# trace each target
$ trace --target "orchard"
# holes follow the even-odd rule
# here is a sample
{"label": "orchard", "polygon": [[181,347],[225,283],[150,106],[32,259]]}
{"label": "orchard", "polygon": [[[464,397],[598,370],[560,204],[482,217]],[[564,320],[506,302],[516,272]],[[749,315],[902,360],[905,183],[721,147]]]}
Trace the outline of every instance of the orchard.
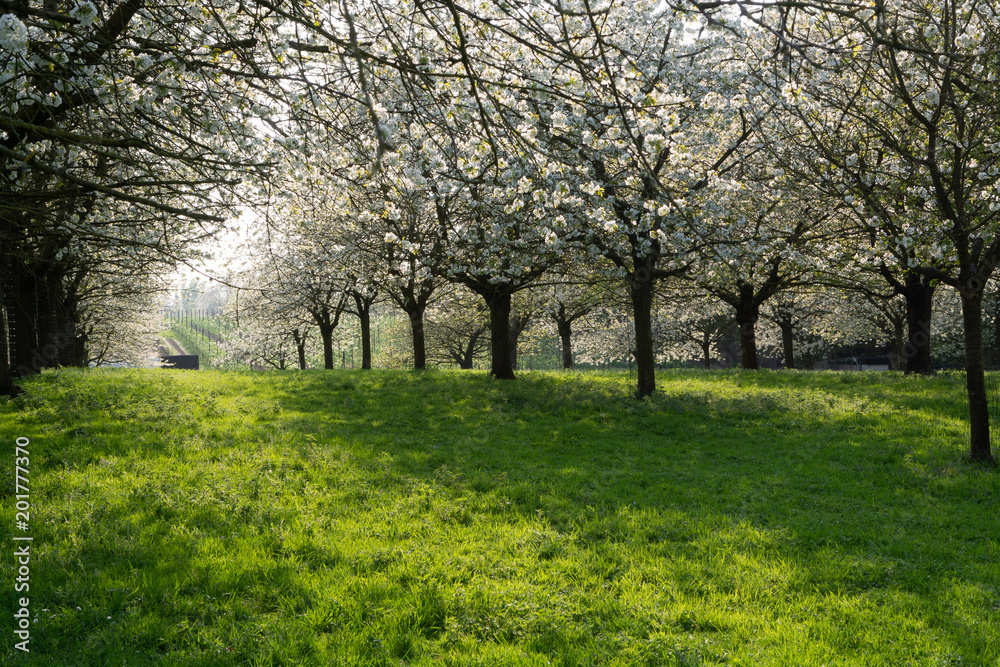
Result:
{"label": "orchard", "polygon": [[313,349],[331,369],[346,321],[359,329],[358,366],[377,366],[382,313],[395,312],[408,344],[393,353],[417,370],[438,362],[465,364],[488,349],[491,375],[514,380],[519,347],[545,335],[558,345],[560,365],[597,361],[634,363],[637,398],[656,393],[656,365],[684,359],[711,367],[728,341],[739,346],[734,362],[747,371],[759,368],[762,349],[790,368],[808,366],[834,348],[875,340],[889,347],[892,368],[927,375],[945,348],[966,372],[972,460],[992,462],[985,372],[1000,332],[995,268],[1000,260],[1000,7],[996,1],[784,2],[450,0],[306,2],[300,0],[44,2],[0,2],[0,392],[15,395],[19,379],[47,369],[137,358],[146,336],[164,327],[155,314],[177,265],[197,266],[212,242],[243,219],[252,228],[234,268],[210,276],[228,289],[228,316],[241,323],[220,358],[279,368],[306,367]]}

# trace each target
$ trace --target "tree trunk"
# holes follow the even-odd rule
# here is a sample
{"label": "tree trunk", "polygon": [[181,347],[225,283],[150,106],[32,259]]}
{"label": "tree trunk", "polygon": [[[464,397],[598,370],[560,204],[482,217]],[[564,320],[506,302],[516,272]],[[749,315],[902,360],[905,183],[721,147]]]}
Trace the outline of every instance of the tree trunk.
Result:
{"label": "tree trunk", "polygon": [[328,305],[321,306],[311,313],[319,329],[323,344],[324,354],[324,368],[331,371],[334,367],[333,342],[333,334],[339,322],[347,296],[345,293],[332,313]]}
{"label": "tree trunk", "polygon": [[8,312],[8,325],[14,349],[14,357],[12,361],[19,375],[24,376],[39,373],[44,366],[44,361],[39,350],[35,313],[36,308],[34,282],[27,274],[26,267],[20,266],[14,268],[15,274],[11,290],[13,307]]}
{"label": "tree trunk", "polygon": [[412,338],[413,356],[414,370],[422,370],[426,368],[426,340],[424,322],[424,308],[418,304],[414,303],[411,307],[406,310],[409,318]]}
{"label": "tree trunk", "polygon": [[41,368],[56,368],[59,364],[59,348],[54,341],[54,334],[57,329],[55,320],[56,310],[50,282],[44,277],[36,278],[36,296],[37,302],[35,310],[35,319],[36,335],[38,342],[38,348],[41,353],[42,364]]}
{"label": "tree trunk", "polygon": [[14,383],[9,355],[8,335],[5,303],[4,294],[4,286],[0,278],[0,395],[14,397],[20,392],[20,388]]}
{"label": "tree trunk", "polygon": [[922,279],[919,275],[907,273],[905,280],[904,297],[906,301],[907,327],[908,340],[904,345],[903,352],[906,374],[929,374],[931,370],[931,355],[930,336],[934,288],[927,279]]}
{"label": "tree trunk", "polygon": [[465,370],[471,370],[474,365],[474,355],[475,347],[481,334],[475,331],[472,335],[459,361],[459,368]]}
{"label": "tree trunk", "polygon": [[298,362],[300,370],[306,370],[305,343],[305,337],[300,335],[300,330],[296,329],[293,332],[293,337],[296,345],[297,351]]}
{"label": "tree trunk", "polygon": [[476,346],[484,330],[481,327],[472,333],[464,349],[452,350],[449,352],[454,360],[459,364],[459,368],[465,370],[473,369]]}
{"label": "tree trunk", "polygon": [[329,370],[334,369],[333,337],[334,328],[328,324],[320,324],[319,327],[323,344],[324,356],[324,369]]}
{"label": "tree trunk", "polygon": [[74,289],[70,294],[64,294],[59,307],[58,329],[56,333],[56,339],[60,350],[59,359],[59,364],[63,366],[76,367],[86,367],[89,361],[88,346],[87,347],[88,336],[81,325],[78,299]]}
{"label": "tree trunk", "polygon": [[747,370],[759,370],[755,330],[755,325],[759,318],[759,306],[752,298],[752,287],[750,287],[751,294],[750,298],[743,294],[746,290],[741,287],[741,299],[736,308],[736,321],[739,329],[741,353],[741,366]]}
{"label": "tree trunk", "polygon": [[633,278],[630,282],[630,292],[633,308],[633,320],[635,332],[635,349],[634,353],[637,367],[637,382],[636,397],[641,398],[650,395],[655,391],[655,359],[652,330],[652,318],[653,284],[651,279],[639,280]]}
{"label": "tree trunk", "polygon": [[960,290],[962,297],[962,309],[965,339],[967,386],[969,405],[970,427],[970,459],[979,462],[992,462],[989,423],[988,400],[986,392],[983,353],[982,328],[982,293],[978,290]]}
{"label": "tree trunk", "polygon": [[514,379],[513,362],[510,345],[510,328],[511,292],[504,290],[495,290],[486,299],[490,312],[491,342],[491,375],[498,379]]}
{"label": "tree trunk", "polygon": [[565,319],[557,319],[557,327],[561,343],[562,357],[562,364],[564,369],[572,369],[573,363],[571,332],[572,326],[571,322]]}
{"label": "tree trunk", "polygon": [[85,367],[89,364],[86,346],[86,337],[81,330],[77,292],[82,273],[76,279],[70,280],[68,275],[50,276],[50,286],[48,291],[54,313],[53,322],[54,341],[58,348],[57,365],[68,367]]}
{"label": "tree trunk", "polygon": [[711,339],[708,334],[704,334],[700,344],[703,354],[703,364],[705,370],[711,370]]}
{"label": "tree trunk", "polygon": [[890,346],[890,356],[891,368],[894,370],[905,370],[905,343],[904,339],[905,331],[905,323],[900,323],[894,326],[892,340]]}
{"label": "tree trunk", "polygon": [[785,369],[795,369],[794,348],[793,324],[787,321],[783,321],[778,324],[782,335],[782,340],[784,360]]}
{"label": "tree trunk", "polygon": [[530,322],[530,315],[521,315],[516,317],[509,323],[510,353],[511,365],[512,369],[518,369],[518,344],[520,336],[527,327]]}
{"label": "tree trunk", "polygon": [[359,303],[358,314],[360,325],[362,340],[362,361],[361,368],[369,371],[372,367],[372,348],[370,318],[370,307],[361,308]]}
{"label": "tree trunk", "polygon": [[992,369],[1000,369],[1000,289],[993,293],[994,307],[994,320],[993,318],[994,337],[993,358],[991,366]]}
{"label": "tree trunk", "polygon": [[89,363],[88,336],[87,332],[83,331],[78,327],[75,331],[71,344],[73,351],[74,366],[79,367],[87,367]]}

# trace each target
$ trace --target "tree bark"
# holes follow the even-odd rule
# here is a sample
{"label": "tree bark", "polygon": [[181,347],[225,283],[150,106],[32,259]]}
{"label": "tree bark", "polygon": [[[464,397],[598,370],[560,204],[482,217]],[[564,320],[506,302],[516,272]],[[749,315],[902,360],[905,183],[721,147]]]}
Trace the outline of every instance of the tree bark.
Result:
{"label": "tree bark", "polygon": [[343,294],[333,312],[328,305],[317,306],[311,313],[320,331],[324,350],[324,368],[331,371],[334,367],[334,359],[332,339],[334,331],[338,325],[343,311],[347,295]]}
{"label": "tree bark", "polygon": [[511,366],[513,370],[518,370],[518,344],[520,336],[527,328],[530,322],[530,315],[521,315],[514,318],[509,325],[510,351]]}
{"label": "tree bark", "polygon": [[482,331],[476,331],[471,335],[466,347],[459,360],[459,368],[465,370],[470,370],[474,367],[475,349]]}
{"label": "tree bark", "polygon": [[491,344],[491,375],[498,379],[515,379],[510,344],[510,331],[511,291],[499,289],[491,292],[488,297],[484,295],[490,312]]}
{"label": "tree bark", "polygon": [[324,356],[324,369],[329,370],[334,369],[334,357],[332,340],[334,327],[327,324],[319,323],[319,329],[323,344]]}
{"label": "tree bark", "polygon": [[87,367],[88,357],[86,346],[86,338],[82,334],[79,323],[79,308],[77,292],[79,281],[84,275],[80,271],[75,279],[70,279],[69,275],[62,273],[51,274],[46,281],[49,285],[48,293],[53,313],[53,328],[51,336],[58,348],[56,365],[67,367]]}
{"label": "tree bark", "polygon": [[635,331],[635,355],[637,370],[637,380],[636,397],[641,398],[650,395],[655,391],[655,359],[652,330],[652,318],[653,284],[651,279],[640,280],[633,277],[630,281],[630,293],[633,309],[633,320]]}
{"label": "tree bark", "polygon": [[9,355],[8,335],[3,279],[0,277],[0,395],[14,397],[20,392],[20,387],[14,383]]}
{"label": "tree bark", "polygon": [[362,361],[361,370],[370,370],[372,367],[372,348],[370,318],[370,308],[366,307],[363,309],[359,308],[358,314],[360,325],[362,340]]}
{"label": "tree bark", "polygon": [[970,458],[977,462],[993,462],[990,439],[988,401],[986,392],[983,353],[982,328],[982,294],[980,290],[960,290],[962,297],[962,309],[965,332],[966,376],[969,405],[970,427]]}
{"label": "tree bark", "polygon": [[795,369],[794,347],[793,324],[788,321],[783,321],[778,324],[782,335],[782,340],[784,360],[785,369]]}
{"label": "tree bark", "polygon": [[409,319],[412,338],[413,356],[414,370],[422,370],[426,368],[426,339],[424,321],[424,308],[418,304],[414,303],[411,308],[406,309]]}
{"label": "tree bark", "polygon": [[905,332],[905,323],[900,323],[895,325],[890,346],[890,363],[893,370],[905,370],[905,342],[904,338]]}
{"label": "tree bark", "polygon": [[59,296],[53,284],[54,278],[50,275],[36,278],[36,315],[35,324],[39,347],[43,361],[42,368],[54,368],[59,366],[62,347],[56,343],[55,334],[59,330],[58,309]]}
{"label": "tree bark", "polygon": [[931,370],[931,354],[930,337],[934,287],[929,280],[909,271],[905,277],[903,294],[906,301],[907,327],[907,341],[904,345],[903,354],[906,374],[929,374]]}
{"label": "tree bark", "polygon": [[993,356],[991,368],[996,369],[1000,369],[1000,289],[993,293],[994,307],[994,312],[993,327],[994,339]]}
{"label": "tree bark", "polygon": [[562,364],[564,369],[572,369],[573,365],[572,342],[571,338],[572,328],[572,323],[565,319],[557,319],[557,328],[561,343],[562,359]]}
{"label": "tree bark", "polygon": [[756,342],[755,325],[759,318],[759,307],[752,295],[752,286],[750,286],[748,299],[747,289],[741,288],[740,301],[736,307],[736,320],[739,331],[741,351],[741,366],[747,370],[759,370],[759,365]]}
{"label": "tree bark", "polygon": [[8,325],[10,332],[10,338],[13,342],[14,352],[12,362],[21,377],[39,373],[45,364],[39,349],[35,313],[36,304],[35,300],[34,279],[28,275],[26,267],[21,265],[14,268],[14,279],[11,288],[11,303],[13,307],[8,311]]}
{"label": "tree bark", "polygon": [[299,329],[293,330],[293,335],[297,351],[298,362],[300,370],[305,370],[306,368],[305,345],[306,341],[305,337],[301,335]]}

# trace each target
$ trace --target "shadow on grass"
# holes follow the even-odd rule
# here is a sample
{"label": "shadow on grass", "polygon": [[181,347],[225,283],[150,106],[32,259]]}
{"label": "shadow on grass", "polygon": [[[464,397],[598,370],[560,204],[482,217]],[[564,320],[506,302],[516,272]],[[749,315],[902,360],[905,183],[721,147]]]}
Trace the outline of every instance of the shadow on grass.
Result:
{"label": "shadow on grass", "polygon": [[[107,664],[135,655],[182,664],[235,664],[263,660],[290,665],[319,651],[316,637],[343,644],[359,665],[412,659],[426,644],[457,650],[472,641],[571,660],[575,646],[632,664],[677,664],[693,650],[707,662],[756,642],[766,657],[798,642],[835,657],[875,651],[929,665],[949,654],[983,665],[998,653],[998,475],[960,465],[965,425],[950,394],[963,388],[953,377],[907,380],[808,374],[662,373],[658,393],[646,401],[633,400],[621,375],[524,374],[514,383],[493,382],[483,373],[298,372],[180,375],[48,374],[16,412],[21,423],[51,445],[38,455],[40,493],[61,509],[41,510],[50,521],[37,563],[52,618],[39,620],[39,659],[75,649],[82,664]],[[714,649],[690,647],[690,636],[712,638]],[[681,644],[639,648],[675,635]],[[910,640],[925,635],[939,637],[925,646]]]}
{"label": "shadow on grass", "polygon": [[[286,410],[308,412],[322,408],[337,416],[335,425],[316,434],[320,440],[335,439],[381,463],[371,483],[395,485],[406,494],[415,479],[432,488],[445,488],[452,498],[480,497],[478,511],[513,525],[540,519],[554,534],[531,545],[540,560],[554,559],[571,544],[576,551],[645,543],[642,551],[663,559],[696,558],[712,564],[713,554],[726,553],[747,565],[696,568],[674,582],[690,595],[769,601],[780,609],[791,598],[811,596],[860,604],[834,641],[851,651],[865,644],[863,628],[887,605],[906,615],[913,625],[950,638],[943,643],[974,664],[998,656],[998,633],[982,629],[1000,619],[995,548],[1000,538],[994,519],[1000,506],[998,475],[961,465],[963,385],[960,377],[917,378],[803,374],[708,374],[679,373],[662,382],[659,394],[644,402],[632,401],[619,378],[523,374],[517,383],[500,383],[472,374],[444,382],[432,375],[311,376],[279,399]],[[754,579],[776,562],[786,570],[773,581]],[[689,619],[676,621],[680,629],[699,625]],[[965,598],[953,600],[955,591],[966,588]],[[615,578],[631,567],[623,562]]]}

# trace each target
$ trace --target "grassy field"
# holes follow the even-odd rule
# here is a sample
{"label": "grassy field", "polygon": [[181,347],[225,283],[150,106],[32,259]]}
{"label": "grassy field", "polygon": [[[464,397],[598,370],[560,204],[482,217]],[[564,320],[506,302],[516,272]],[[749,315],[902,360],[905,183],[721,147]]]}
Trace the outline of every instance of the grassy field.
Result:
{"label": "grassy field", "polygon": [[[18,610],[12,535],[30,535],[30,655],[16,651],[10,631],[0,650],[3,665],[747,665],[969,665],[1000,666],[1000,474],[963,463],[967,429],[962,376],[906,378],[893,374],[662,372],[657,395],[641,403],[631,398],[628,375],[529,373],[504,384],[474,372],[307,371],[278,373],[98,370],[49,372],[25,384],[30,395],[0,405],[0,427],[7,465],[3,493],[4,575],[0,597],[7,620]],[[16,437],[30,438],[30,528],[15,529],[14,446]]]}

